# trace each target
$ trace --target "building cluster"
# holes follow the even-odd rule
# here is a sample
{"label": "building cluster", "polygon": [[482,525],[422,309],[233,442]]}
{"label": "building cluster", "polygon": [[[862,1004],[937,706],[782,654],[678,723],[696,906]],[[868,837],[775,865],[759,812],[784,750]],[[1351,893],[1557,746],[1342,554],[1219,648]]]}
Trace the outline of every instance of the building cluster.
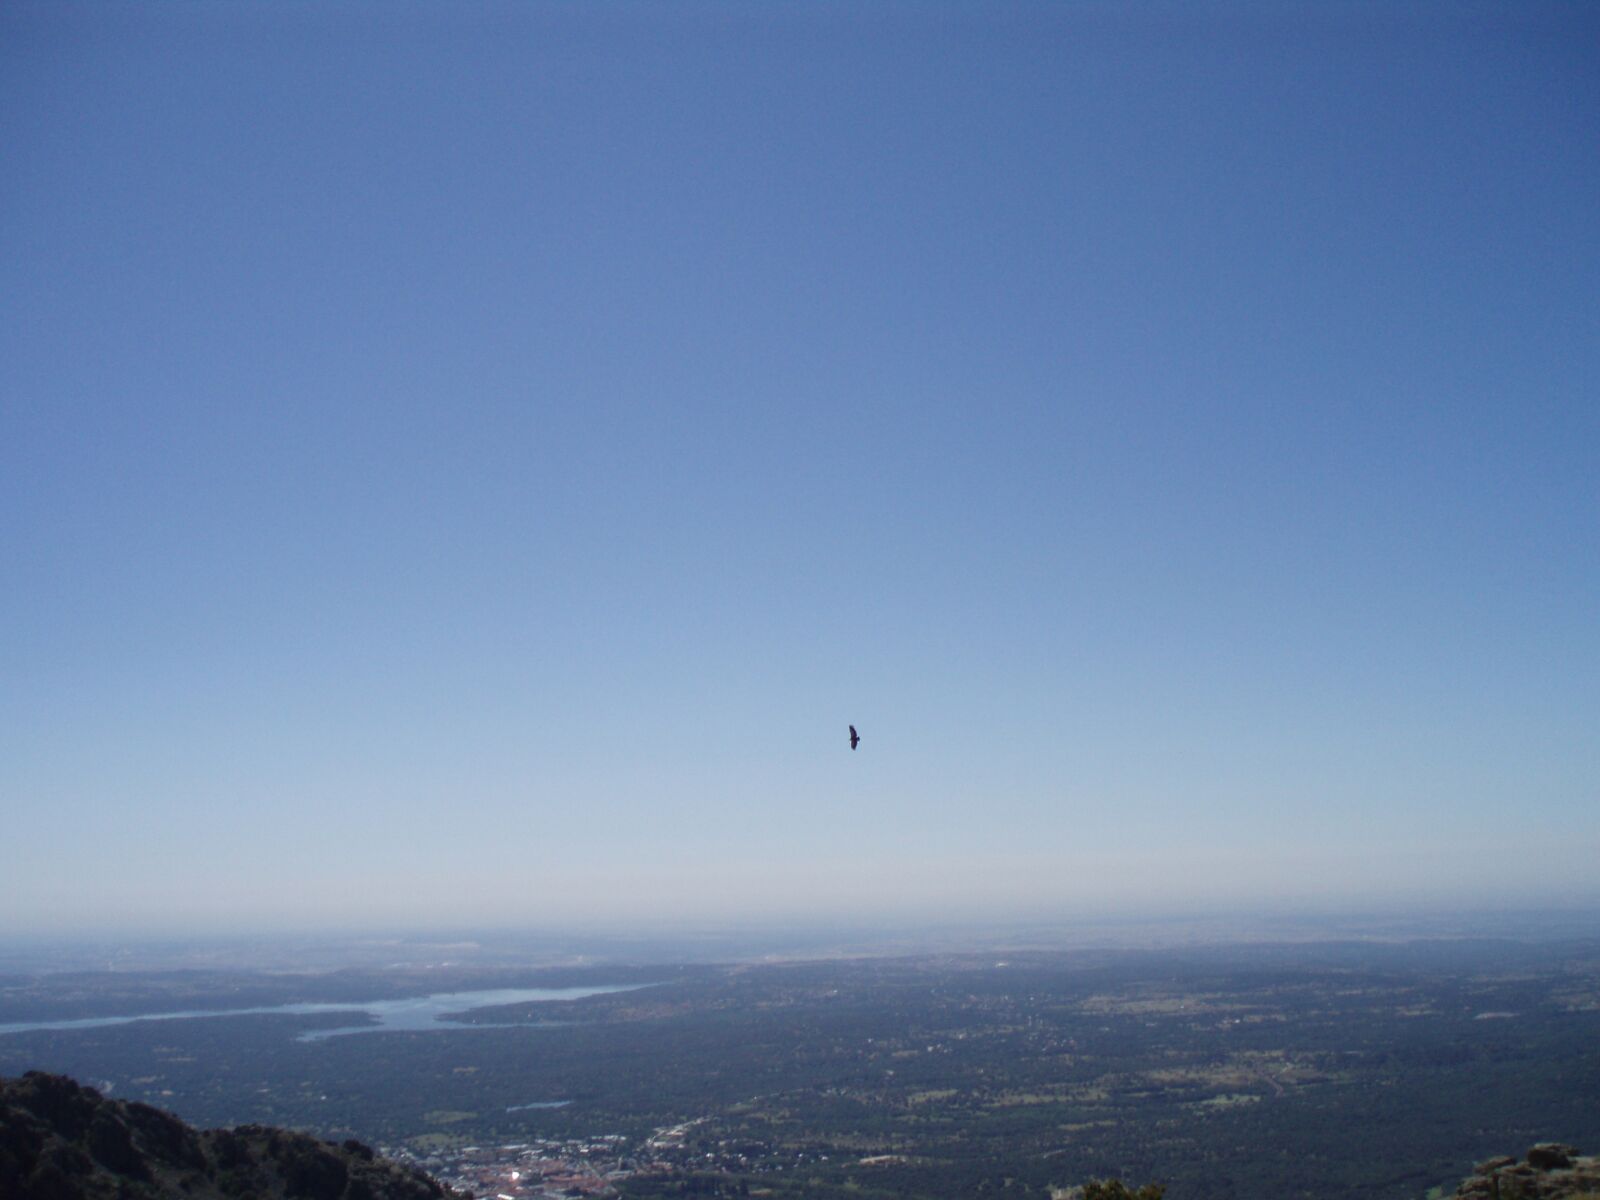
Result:
{"label": "building cluster", "polygon": [[688,1171],[745,1174],[784,1170],[812,1162],[827,1163],[828,1154],[790,1150],[788,1162],[773,1160],[769,1148],[750,1142],[700,1141],[692,1136],[704,1118],[658,1129],[634,1149],[623,1135],[611,1134],[564,1140],[549,1139],[494,1146],[469,1146],[420,1152],[407,1147],[380,1147],[381,1154],[415,1166],[442,1182],[482,1200],[553,1200],[563,1198],[616,1196],[618,1182],[636,1175],[672,1175]]}
{"label": "building cluster", "polygon": [[637,1166],[625,1156],[622,1135],[603,1135],[580,1140],[543,1140],[490,1147],[469,1146],[420,1154],[403,1147],[383,1148],[384,1155],[416,1165],[445,1184],[485,1200],[545,1200],[556,1197],[615,1196],[617,1182],[635,1173]]}

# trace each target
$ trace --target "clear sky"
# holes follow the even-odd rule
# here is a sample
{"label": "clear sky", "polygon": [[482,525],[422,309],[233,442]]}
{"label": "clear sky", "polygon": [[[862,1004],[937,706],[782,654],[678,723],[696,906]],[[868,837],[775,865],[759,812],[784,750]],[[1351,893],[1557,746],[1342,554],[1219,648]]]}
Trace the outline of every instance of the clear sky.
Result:
{"label": "clear sky", "polygon": [[95,4],[6,2],[0,25],[0,930],[191,928],[1083,913],[1153,908],[1580,903],[1600,899],[1600,17],[1593,4]]}

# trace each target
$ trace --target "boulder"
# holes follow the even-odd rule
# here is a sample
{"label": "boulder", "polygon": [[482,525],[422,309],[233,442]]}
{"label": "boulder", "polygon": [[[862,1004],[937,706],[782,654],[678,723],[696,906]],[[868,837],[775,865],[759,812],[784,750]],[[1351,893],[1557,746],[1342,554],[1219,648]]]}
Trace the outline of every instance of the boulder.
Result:
{"label": "boulder", "polygon": [[1472,1176],[1462,1181],[1455,1191],[1456,1200],[1589,1200],[1600,1193],[1600,1157],[1583,1157],[1575,1147],[1563,1143],[1547,1142],[1534,1145],[1523,1162],[1503,1155],[1477,1164]]}
{"label": "boulder", "polygon": [[1575,1147],[1561,1143],[1547,1142],[1538,1144],[1528,1151],[1527,1160],[1528,1164],[1540,1170],[1553,1170],[1567,1168],[1572,1165],[1572,1159],[1578,1156],[1578,1151]]}

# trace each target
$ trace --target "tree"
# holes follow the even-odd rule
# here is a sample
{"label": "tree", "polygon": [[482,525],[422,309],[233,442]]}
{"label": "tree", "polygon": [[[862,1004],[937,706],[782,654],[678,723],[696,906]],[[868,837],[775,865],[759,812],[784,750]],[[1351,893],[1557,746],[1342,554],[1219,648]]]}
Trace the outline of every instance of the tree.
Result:
{"label": "tree", "polygon": [[1160,1184],[1147,1184],[1135,1190],[1128,1187],[1117,1178],[1103,1181],[1092,1181],[1083,1188],[1082,1200],[1162,1200],[1165,1188]]}

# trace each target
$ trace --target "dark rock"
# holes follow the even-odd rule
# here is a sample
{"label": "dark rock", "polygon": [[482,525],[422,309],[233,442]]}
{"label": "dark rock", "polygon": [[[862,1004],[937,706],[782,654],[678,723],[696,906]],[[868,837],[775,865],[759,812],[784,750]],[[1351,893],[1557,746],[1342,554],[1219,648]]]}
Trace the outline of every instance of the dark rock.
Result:
{"label": "dark rock", "polygon": [[256,1172],[245,1167],[233,1167],[220,1171],[215,1177],[216,1186],[224,1196],[241,1198],[253,1195],[257,1184]]}
{"label": "dark rock", "polygon": [[90,1154],[95,1160],[111,1172],[139,1181],[149,1181],[150,1172],[143,1155],[134,1145],[126,1125],[108,1111],[102,1110],[95,1115],[90,1124],[85,1141]]}
{"label": "dark rock", "polygon": [[288,1200],[338,1200],[344,1191],[348,1177],[348,1171],[343,1161],[331,1153],[314,1145],[295,1145],[284,1152],[281,1168]]}
{"label": "dark rock", "polygon": [[21,1180],[31,1173],[37,1160],[39,1147],[37,1139],[28,1135],[20,1121],[8,1122],[0,1119],[0,1196],[11,1194],[21,1188]]}
{"label": "dark rock", "polygon": [[218,1167],[225,1169],[237,1168],[249,1162],[249,1153],[247,1145],[241,1136],[235,1131],[219,1130],[213,1132],[211,1139],[211,1149]]}
{"label": "dark rock", "polygon": [[1576,1148],[1566,1144],[1550,1142],[1537,1144],[1528,1152],[1527,1159],[1529,1165],[1540,1170],[1552,1170],[1570,1167],[1572,1160],[1578,1153]]}
{"label": "dark rock", "polygon": [[151,1106],[135,1102],[126,1104],[125,1117],[136,1140],[147,1151],[163,1161],[198,1169],[204,1167],[205,1159],[197,1132],[171,1115]]}
{"label": "dark rock", "polygon": [[40,1163],[25,1185],[24,1195],[30,1200],[84,1200],[85,1193],[80,1182],[51,1161]]}
{"label": "dark rock", "polygon": [[1501,1168],[1514,1165],[1518,1160],[1512,1156],[1496,1156],[1476,1165],[1473,1169],[1475,1175],[1488,1175]]}
{"label": "dark rock", "polygon": [[98,1092],[81,1086],[69,1078],[36,1072],[27,1072],[16,1087],[13,1103],[36,1116],[60,1136],[69,1140],[81,1138],[86,1132],[101,1098]]}
{"label": "dark rock", "polygon": [[58,1168],[70,1176],[87,1174],[93,1171],[94,1165],[91,1157],[76,1145],[58,1142],[43,1147],[39,1155],[40,1160]]}

